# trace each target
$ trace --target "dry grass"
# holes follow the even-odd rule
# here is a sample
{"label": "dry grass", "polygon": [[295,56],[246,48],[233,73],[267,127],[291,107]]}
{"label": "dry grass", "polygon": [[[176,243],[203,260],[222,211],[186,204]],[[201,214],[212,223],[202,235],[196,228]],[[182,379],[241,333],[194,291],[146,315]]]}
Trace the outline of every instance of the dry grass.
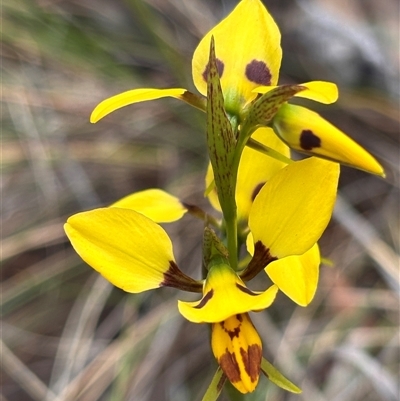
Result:
{"label": "dry grass", "polygon": [[[121,110],[94,126],[87,122],[93,106],[103,98],[134,87],[193,87],[190,75],[190,57],[200,37],[232,7],[235,1],[134,0],[102,1],[3,0],[2,71],[2,349],[2,380],[1,401],[200,400],[216,367],[208,345],[209,334],[206,326],[189,324],[177,314],[176,299],[188,297],[167,289],[132,296],[113,288],[89,268],[73,252],[61,229],[68,215],[111,202],[131,192],[148,187],[162,187],[187,201],[208,207],[202,195],[206,155],[203,114],[173,100],[150,102]],[[339,83],[342,99],[333,107],[312,106],[374,153],[387,169],[387,180],[343,167],[340,196],[334,218],[321,243],[324,254],[335,263],[321,268],[321,286],[310,308],[297,308],[282,295],[271,309],[253,317],[264,341],[264,354],[305,390],[301,396],[285,393],[262,378],[259,388],[245,400],[364,401],[393,401],[399,398],[399,212],[399,145],[398,4],[396,0],[372,1],[300,1],[286,2],[265,1],[282,29],[284,53],[281,82],[302,82],[312,79],[328,79]],[[176,258],[184,271],[199,277],[201,225],[188,216],[167,228],[175,242]]]}

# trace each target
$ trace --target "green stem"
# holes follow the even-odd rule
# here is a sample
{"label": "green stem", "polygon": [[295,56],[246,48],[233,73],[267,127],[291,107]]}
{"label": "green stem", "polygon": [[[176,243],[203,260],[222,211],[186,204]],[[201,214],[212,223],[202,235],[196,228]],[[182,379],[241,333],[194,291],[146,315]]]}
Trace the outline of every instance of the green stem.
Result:
{"label": "green stem", "polygon": [[[237,169],[233,169],[232,173],[231,190],[232,195],[229,206],[224,212],[224,216],[226,228],[227,242],[227,246],[229,254],[229,258],[230,266],[236,271],[238,268],[238,239],[237,216],[237,208],[235,196],[236,195]],[[235,137],[237,137],[238,125],[238,121],[236,116],[228,116]],[[233,161],[234,161],[236,150],[233,157]]]}
{"label": "green stem", "polygon": [[237,223],[236,204],[234,204],[232,208],[234,212],[228,216],[224,216],[225,218],[226,229],[227,241],[227,246],[229,254],[229,259],[230,265],[232,269],[237,270],[238,266],[238,252],[237,229]]}

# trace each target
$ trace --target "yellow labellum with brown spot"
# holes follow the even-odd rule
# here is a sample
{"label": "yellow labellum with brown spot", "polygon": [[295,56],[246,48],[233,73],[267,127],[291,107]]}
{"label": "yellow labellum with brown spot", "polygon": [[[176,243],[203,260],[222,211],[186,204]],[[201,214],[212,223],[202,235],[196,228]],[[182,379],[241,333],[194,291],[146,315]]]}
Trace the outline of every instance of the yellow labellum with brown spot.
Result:
{"label": "yellow labellum with brown spot", "polygon": [[212,325],[212,339],[211,341],[213,353],[223,371],[234,387],[243,394],[254,391],[258,383],[260,372],[260,368],[262,357],[262,347],[261,340],[247,313],[232,316],[225,320]]}
{"label": "yellow labellum with brown spot", "polygon": [[258,311],[266,308],[270,306],[274,300],[278,289],[274,284],[263,292],[250,291],[238,276],[234,270],[226,263],[219,263],[212,266],[209,271],[203,287],[203,295],[202,300],[191,302],[178,301],[178,307],[181,314],[188,320],[195,323],[210,323],[219,322],[224,320],[231,316],[251,311]]}

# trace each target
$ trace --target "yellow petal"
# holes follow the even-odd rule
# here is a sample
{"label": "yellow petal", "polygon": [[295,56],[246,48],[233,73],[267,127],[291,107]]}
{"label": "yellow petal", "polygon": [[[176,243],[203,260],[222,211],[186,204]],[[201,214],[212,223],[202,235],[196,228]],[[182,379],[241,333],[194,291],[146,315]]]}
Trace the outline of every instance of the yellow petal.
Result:
{"label": "yellow petal", "polygon": [[280,32],[274,21],[260,0],[242,0],[228,16],[204,36],[193,54],[192,69],[194,83],[199,92],[205,95],[207,91],[207,69],[211,36],[215,38],[215,45],[226,108],[228,112],[237,113],[248,102],[255,98],[256,94],[251,91],[256,87],[262,85],[276,85],[278,77],[282,54],[280,43]]}
{"label": "yellow petal", "polygon": [[128,209],[104,208],[76,214],[70,217],[64,227],[67,235],[76,251],[82,259],[114,285],[128,292],[137,293],[161,286],[170,267],[175,264],[172,248],[172,244],[166,232],[158,225],[151,220],[137,212]]}
{"label": "yellow petal", "polygon": [[179,88],[163,89],[141,88],[139,89],[129,90],[106,99],[97,105],[90,116],[90,122],[95,123],[114,111],[126,106],[136,103],[167,97],[173,97],[181,100],[182,95],[186,92],[186,89]]}
{"label": "yellow petal", "polygon": [[251,311],[256,311],[264,309],[270,306],[274,299],[277,291],[277,286],[272,286],[264,292],[254,292],[248,289],[243,282],[231,268],[226,264],[218,264],[211,267],[206,279],[203,291],[203,297],[200,301],[188,302],[178,301],[178,307],[181,314],[190,321],[196,323],[210,323],[223,321],[229,317],[234,315]]}
{"label": "yellow petal", "polygon": [[246,247],[249,254],[253,256],[254,254],[254,240],[253,235],[250,231],[246,239]]}
{"label": "yellow petal", "polygon": [[260,337],[247,314],[240,314],[230,317],[222,322],[216,323],[212,325],[212,333],[211,342],[213,353],[223,371],[234,387],[244,394],[254,391],[258,383],[262,356],[262,346]]}
{"label": "yellow petal", "polygon": [[[276,160],[260,152],[245,146],[241,157],[238,172],[236,192],[237,214],[239,220],[247,220],[253,201],[258,192],[265,183],[275,174],[287,164]],[[272,129],[267,127],[258,129],[252,134],[252,138],[265,145],[277,151],[286,157],[290,157],[290,150],[274,133]],[[207,195],[213,207],[217,210],[221,210],[215,188]],[[206,177],[206,187],[208,187],[213,179],[213,173],[210,165]]]}
{"label": "yellow petal", "polygon": [[113,207],[128,209],[134,210],[144,215],[157,223],[161,223],[172,222],[180,219],[185,214],[187,210],[177,198],[160,189],[149,189],[134,193],[123,198],[111,205]]}
{"label": "yellow petal", "polygon": [[[307,88],[300,92],[298,92],[293,96],[305,98],[316,101],[321,103],[328,104],[334,103],[338,98],[338,89],[336,84],[330,82],[322,81],[313,81],[304,83],[298,85]],[[263,94],[268,92],[277,87],[278,86],[261,86],[254,89],[253,92]]]}
{"label": "yellow petal", "polygon": [[384,176],[384,170],[374,157],[349,137],[333,125],[324,119],[318,114],[303,107],[286,104],[280,108],[273,121],[273,126],[276,133],[292,148],[302,152],[319,156],[375,174]]}
{"label": "yellow petal", "polygon": [[249,226],[254,238],[255,245],[259,240],[272,257],[281,258],[292,255],[301,255],[311,248],[319,239],[330,220],[336,196],[340,165],[313,157],[308,159],[293,163],[282,169],[270,179],[268,183],[262,188],[255,199],[249,215]]}
{"label": "yellow petal", "polygon": [[318,282],[319,272],[320,257],[318,245],[316,243],[311,249],[302,255],[290,256],[272,262],[264,269],[273,282],[277,285],[279,289],[300,306],[307,306],[312,300],[315,294]]}

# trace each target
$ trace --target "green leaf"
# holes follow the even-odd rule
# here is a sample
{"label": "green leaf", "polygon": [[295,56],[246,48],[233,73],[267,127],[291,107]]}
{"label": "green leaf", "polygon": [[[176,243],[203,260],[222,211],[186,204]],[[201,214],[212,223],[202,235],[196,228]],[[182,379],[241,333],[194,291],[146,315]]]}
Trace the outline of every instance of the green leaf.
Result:
{"label": "green leaf", "polygon": [[225,111],[223,94],[221,88],[219,74],[215,54],[214,41],[212,37],[210,48],[210,55],[208,67],[207,88],[207,142],[211,164],[213,169],[215,182],[221,207],[225,217],[233,213],[232,209],[235,197],[234,194],[234,177],[232,173],[232,160],[235,147],[235,140],[233,130]]}
{"label": "green leaf", "polygon": [[285,377],[269,362],[263,357],[261,365],[261,369],[268,379],[275,384],[283,389],[293,393],[299,394],[303,391]]}
{"label": "green leaf", "polygon": [[202,400],[203,401],[216,401],[219,396],[220,395],[223,388],[226,380],[226,376],[225,375],[220,367],[219,366]]}

